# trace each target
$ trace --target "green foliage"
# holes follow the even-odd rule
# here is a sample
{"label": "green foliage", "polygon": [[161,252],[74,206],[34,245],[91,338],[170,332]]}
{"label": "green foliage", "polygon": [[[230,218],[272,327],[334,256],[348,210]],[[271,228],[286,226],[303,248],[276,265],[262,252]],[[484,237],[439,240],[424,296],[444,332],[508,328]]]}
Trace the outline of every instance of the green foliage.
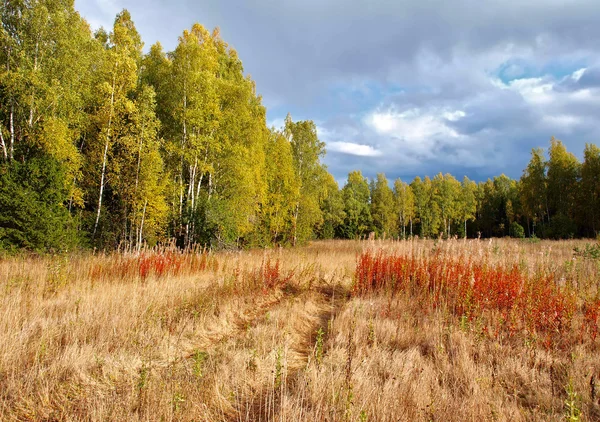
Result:
{"label": "green foliage", "polygon": [[513,221],[510,226],[510,236],[516,238],[524,238],[525,236],[525,231],[523,227],[518,222],[514,221]]}
{"label": "green foliage", "polygon": [[29,250],[41,252],[46,251],[63,251],[70,250],[77,246],[80,242],[74,221],[63,204],[68,198],[68,188],[64,183],[64,170],[54,158],[42,154],[30,158],[24,163],[14,161],[10,163],[0,164],[0,241],[0,249],[6,249],[23,248]]}
{"label": "green foliage", "polygon": [[395,211],[395,204],[393,191],[390,189],[388,181],[384,174],[380,173],[372,185],[371,190],[371,214],[373,218],[373,223],[376,233],[380,236],[386,235],[389,236],[397,236],[397,214]]}
{"label": "green foliage", "polygon": [[545,238],[556,239],[569,239],[574,237],[577,231],[577,226],[573,219],[567,216],[562,214],[558,214],[553,216],[548,224],[543,228],[543,234]]}
{"label": "green foliage", "polygon": [[331,174],[327,173],[325,176],[325,189],[324,198],[321,204],[321,210],[323,214],[323,223],[321,227],[316,230],[317,235],[322,239],[330,239],[334,238],[339,229],[344,223],[345,215],[343,197],[337,183]]}
{"label": "green foliage", "polygon": [[596,244],[586,244],[583,248],[575,247],[574,252],[575,256],[586,258],[584,259],[599,260],[600,262],[600,243]]}
{"label": "green foliage", "polygon": [[415,197],[411,187],[400,179],[397,179],[394,183],[394,202],[398,216],[399,232],[404,240],[406,236],[407,227],[409,227],[409,233],[412,237],[412,228],[413,220],[415,217]]}
{"label": "green foliage", "polygon": [[300,186],[300,194],[295,205],[292,223],[293,233],[292,244],[301,243],[312,238],[314,234],[314,230],[323,224],[323,213],[321,207],[322,202],[326,195],[325,185],[327,172],[325,167],[320,161],[325,154],[325,144],[318,139],[316,125],[311,121],[305,121],[293,122],[289,113],[285,122],[284,134],[291,143],[294,166]]}
{"label": "green foliage", "polygon": [[584,161],[581,167],[581,186],[578,201],[580,205],[578,211],[579,223],[586,235],[593,237],[600,234],[600,148],[592,144],[586,144],[584,152]]}
{"label": "green foliage", "polygon": [[339,235],[344,238],[353,239],[366,234],[371,231],[372,225],[372,219],[370,205],[370,194],[368,181],[363,176],[360,171],[353,171],[348,176],[347,182],[342,191],[342,198],[344,205],[344,224],[338,230]]}
{"label": "green foliage", "polygon": [[272,131],[266,149],[266,172],[267,192],[261,209],[263,236],[266,244],[287,244],[291,242],[293,235],[292,231],[293,215],[300,192],[300,184],[294,166],[291,145],[281,132]]}
{"label": "green foliage", "polygon": [[200,378],[203,376],[205,363],[209,356],[208,353],[201,350],[197,350],[192,354],[193,364],[193,371],[194,375]]}
{"label": "green foliage", "polygon": [[576,422],[581,421],[581,398],[577,392],[575,391],[571,379],[568,384],[565,388],[567,394],[567,398],[565,401],[565,420],[571,422]]}

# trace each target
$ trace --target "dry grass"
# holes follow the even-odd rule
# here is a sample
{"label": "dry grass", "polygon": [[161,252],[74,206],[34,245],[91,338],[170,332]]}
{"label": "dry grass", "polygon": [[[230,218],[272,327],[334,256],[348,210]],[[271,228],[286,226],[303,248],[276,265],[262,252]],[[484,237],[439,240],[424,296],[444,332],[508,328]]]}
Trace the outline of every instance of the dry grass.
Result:
{"label": "dry grass", "polygon": [[471,261],[504,268],[518,267],[529,274],[551,274],[559,287],[575,292],[578,316],[584,312],[583,303],[597,298],[600,293],[600,267],[597,261],[573,258],[573,248],[586,242],[464,241],[418,241],[406,242],[319,242],[297,249],[182,255],[164,251],[159,254],[4,258],[0,262],[0,420],[55,420],[364,421],[565,420],[567,413],[580,411],[582,420],[600,420],[600,339],[576,332],[550,347],[532,341],[535,333],[495,337],[482,334],[479,320],[466,320],[441,307],[431,308],[411,292],[378,290],[352,295],[357,257],[366,250],[421,257],[468,257]]}

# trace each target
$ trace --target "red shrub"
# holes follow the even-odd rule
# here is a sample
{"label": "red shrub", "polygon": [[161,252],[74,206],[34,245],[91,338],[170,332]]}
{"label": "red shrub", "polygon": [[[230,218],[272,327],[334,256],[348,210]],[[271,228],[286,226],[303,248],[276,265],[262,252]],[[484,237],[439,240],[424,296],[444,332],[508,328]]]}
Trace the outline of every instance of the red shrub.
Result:
{"label": "red shrub", "polygon": [[[495,318],[500,323],[495,333],[501,328],[511,335],[518,331],[540,336],[546,342],[551,342],[553,337],[568,331],[576,307],[575,298],[568,291],[559,289],[551,276],[532,278],[521,272],[517,266],[506,268],[501,266],[491,267],[481,263],[473,264],[463,257],[457,259],[436,254],[428,258],[379,253],[366,252],[358,256],[353,295],[363,295],[371,291],[388,291],[394,294],[402,291],[414,295],[427,306],[435,308],[443,305],[457,316],[465,316],[470,320],[481,318]],[[587,307],[586,323],[594,338],[598,331],[599,305]]]}

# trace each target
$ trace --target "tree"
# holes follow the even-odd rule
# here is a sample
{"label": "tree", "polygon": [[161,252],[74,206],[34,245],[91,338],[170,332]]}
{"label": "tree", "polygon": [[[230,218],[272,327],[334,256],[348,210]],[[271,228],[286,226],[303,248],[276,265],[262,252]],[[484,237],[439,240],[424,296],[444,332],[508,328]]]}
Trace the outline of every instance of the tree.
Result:
{"label": "tree", "polygon": [[466,176],[464,176],[461,186],[459,198],[459,214],[460,218],[464,223],[464,238],[468,237],[467,228],[467,221],[471,220],[471,221],[475,220],[477,211],[477,199],[476,195],[477,189],[477,184]]}
{"label": "tree", "polygon": [[324,185],[326,191],[324,199],[321,205],[321,210],[323,214],[323,224],[318,231],[319,238],[324,239],[329,239],[334,238],[336,233],[341,226],[343,225],[345,217],[344,204],[342,194],[335,179],[331,174],[326,173]]}
{"label": "tree", "polygon": [[584,161],[581,170],[581,187],[579,199],[579,204],[580,215],[582,216],[580,224],[588,235],[594,236],[598,236],[600,228],[600,148],[592,144],[586,144],[584,152]]}
{"label": "tree", "polygon": [[435,200],[440,211],[440,216],[443,223],[443,230],[446,234],[446,237],[449,238],[451,234],[451,227],[453,220],[459,218],[460,214],[459,204],[460,184],[454,177],[449,174],[443,175],[440,173],[433,178],[433,188],[435,191]]}
{"label": "tree", "polygon": [[422,181],[418,175],[411,184],[415,197],[415,205],[420,227],[420,234],[422,237],[433,236],[438,236],[441,219],[440,207],[436,198],[436,191],[430,178],[426,176]]}
{"label": "tree", "polygon": [[406,230],[407,224],[410,228],[409,233],[412,238],[413,220],[415,216],[415,198],[411,186],[405,183],[401,179],[397,179],[394,183],[394,196],[396,209],[400,230],[402,234],[402,238],[406,240]]}
{"label": "tree", "polygon": [[[215,171],[216,157],[221,147],[215,135],[218,129],[221,116],[216,79],[219,64],[217,50],[211,34],[200,24],[194,24],[190,30],[184,31],[174,52],[170,54],[172,62],[171,66],[172,72],[167,88],[171,94],[167,97],[169,102],[161,105],[161,109],[168,110],[170,114],[166,121],[168,134],[166,147],[171,158],[173,185],[177,186],[174,213],[176,217],[175,234],[184,245],[188,246],[195,241],[202,240],[206,243],[210,240],[203,233],[210,237],[219,226],[214,224],[213,214],[219,210],[218,204],[211,209],[210,204],[213,193],[213,178]],[[201,192],[204,197],[202,207],[199,203]]]}
{"label": "tree", "polygon": [[266,169],[267,191],[264,203],[262,207],[262,224],[266,233],[266,244],[291,243],[293,237],[292,226],[293,215],[299,195],[299,182],[294,166],[291,145],[282,133],[272,129],[267,145],[266,156],[267,167]]}
{"label": "tree", "polygon": [[395,210],[394,196],[387,179],[383,173],[379,173],[372,184],[371,195],[371,214],[376,233],[381,236],[397,236],[397,216]]}
{"label": "tree", "polygon": [[362,236],[371,231],[372,223],[372,219],[370,209],[370,196],[369,185],[367,180],[360,171],[354,171],[349,173],[346,183],[342,190],[342,197],[344,205],[345,216],[343,225],[339,230],[340,236],[345,238],[352,239]]}
{"label": "tree", "polygon": [[323,182],[327,173],[320,160],[325,155],[325,144],[318,139],[316,127],[312,121],[305,121],[293,122],[289,113],[285,122],[284,134],[291,143],[295,169],[300,185],[300,195],[295,207],[293,221],[293,240],[291,244],[295,245],[298,241],[302,242],[311,238],[314,234],[314,229],[322,224],[323,218],[320,204],[325,195]]}
{"label": "tree", "polygon": [[[143,45],[129,13],[125,10],[116,17],[112,32],[109,37],[107,48],[102,61],[99,65],[97,88],[98,96],[96,102],[94,142],[87,145],[86,149],[90,178],[98,181],[97,185],[91,183],[89,190],[97,190],[97,197],[94,222],[92,232],[92,241],[96,238],[99,229],[103,206],[104,195],[109,181],[109,174],[115,181],[119,176],[120,167],[119,163],[110,161],[113,154],[121,148],[121,138],[127,131],[125,116],[131,113],[135,106],[130,97],[136,87],[138,79],[138,65],[141,59]],[[112,220],[107,220],[103,226],[103,238],[99,244],[113,243],[118,241],[117,231],[122,215],[110,213]],[[114,187],[109,186],[109,191]]]}
{"label": "tree", "polygon": [[80,239],[73,220],[64,206],[64,202],[68,199],[69,190],[65,184],[64,169],[57,160],[42,151],[38,150],[31,154],[27,162],[15,161],[0,164],[0,220],[0,249],[22,248],[35,251],[66,251],[78,246]]}
{"label": "tree", "polygon": [[167,207],[165,201],[166,180],[163,176],[163,162],[160,152],[160,142],[158,136],[158,129],[160,124],[155,113],[155,94],[152,87],[141,85],[135,95],[133,105],[126,118],[127,122],[120,134],[118,145],[113,154],[113,161],[115,165],[110,170],[110,179],[115,180],[112,184],[113,194],[120,198],[119,204],[120,208],[119,214],[123,216],[124,221],[119,222],[124,228],[122,239],[130,245],[137,245],[138,250],[146,240],[152,245],[161,237],[167,212]]}
{"label": "tree", "polygon": [[552,138],[549,153],[547,181],[548,179],[548,207],[550,218],[550,236],[557,238],[572,237],[575,233],[576,229],[574,220],[581,168],[581,165],[575,156],[567,151],[561,141]]}
{"label": "tree", "polygon": [[[533,149],[531,153],[532,157],[522,175],[519,192],[523,209],[527,219],[527,224],[530,234],[535,235],[535,230],[536,224],[544,221],[544,217],[548,215],[548,190],[546,174],[546,162],[543,153],[543,149]],[[530,230],[530,221],[532,224],[532,230]]]}

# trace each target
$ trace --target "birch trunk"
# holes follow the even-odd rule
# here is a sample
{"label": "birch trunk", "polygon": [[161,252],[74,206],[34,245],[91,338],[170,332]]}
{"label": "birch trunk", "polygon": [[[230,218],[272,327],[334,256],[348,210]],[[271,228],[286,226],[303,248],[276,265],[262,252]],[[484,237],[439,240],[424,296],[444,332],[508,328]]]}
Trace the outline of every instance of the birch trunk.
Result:
{"label": "birch trunk", "polygon": [[15,139],[14,118],[14,100],[11,101],[11,102],[10,121],[10,153],[9,153],[11,162],[14,158],[14,147]]}
{"label": "birch trunk", "polygon": [[[113,117],[114,107],[114,100],[116,80],[116,74],[113,75],[113,81],[111,95],[109,115],[108,125],[104,151],[99,194],[97,213],[92,236],[92,239],[94,239],[100,219],[102,202],[105,179],[106,168],[107,162],[107,155],[110,141],[112,121]],[[116,71],[117,64],[115,64],[115,73]]]}
{"label": "birch trunk", "polygon": [[139,180],[139,175],[141,164],[141,157],[145,127],[145,123],[142,123],[142,126],[140,139],[138,147],[138,155],[136,173],[135,188],[136,194],[137,192]]}
{"label": "birch trunk", "polygon": [[2,147],[3,155],[6,162],[8,159],[8,152],[3,134],[2,128],[0,126],[0,140]]}
{"label": "birch trunk", "polygon": [[[35,87],[32,88],[29,116],[28,123],[30,129],[33,125],[34,116],[35,96]],[[34,65],[33,69],[34,73],[37,71],[38,67],[38,61],[39,43],[39,39],[36,43],[34,59]]]}
{"label": "birch trunk", "polygon": [[143,238],[143,230],[145,219],[145,215],[147,204],[148,201],[146,200],[144,205],[142,217],[140,226],[139,230],[138,245],[138,251],[142,250],[141,249],[142,242]]}
{"label": "birch trunk", "polygon": [[293,235],[292,246],[296,246],[297,240],[297,223],[299,211],[299,205],[297,202],[294,213],[293,230]]}

